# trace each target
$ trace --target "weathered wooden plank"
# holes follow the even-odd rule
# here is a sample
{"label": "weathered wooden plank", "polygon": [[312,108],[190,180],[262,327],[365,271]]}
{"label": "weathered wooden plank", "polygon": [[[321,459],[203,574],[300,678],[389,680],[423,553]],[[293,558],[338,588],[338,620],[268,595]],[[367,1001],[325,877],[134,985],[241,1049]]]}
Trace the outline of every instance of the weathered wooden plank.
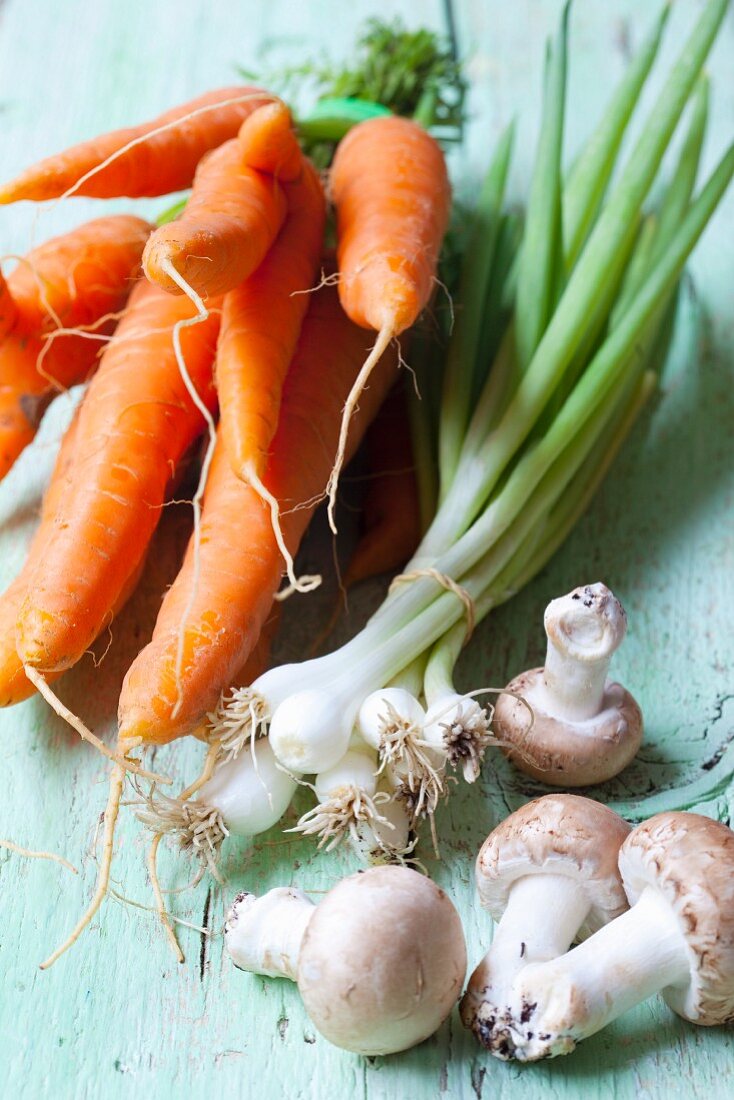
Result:
{"label": "weathered wooden plank", "polygon": [[[182,929],[187,965],[174,964],[150,914],[109,903],[84,940],[47,975],[34,966],[67,930],[88,896],[95,869],[90,854],[94,818],[104,804],[105,767],[35,700],[0,716],[7,776],[0,835],[84,858],[81,881],[47,865],[25,863],[0,850],[0,968],[0,1056],[7,1096],[186,1095],[321,1097],[482,1096],[607,1097],[724,1095],[732,1088],[732,1035],[687,1028],[660,1005],[645,1005],[587,1044],[571,1059],[522,1070],[485,1059],[454,1018],[433,1040],[402,1056],[368,1063],[332,1049],[314,1033],[291,986],[238,974],[222,956],[221,940]],[[597,500],[564,551],[539,579],[481,628],[461,669],[465,684],[500,683],[542,657],[541,612],[547,598],[583,581],[602,577],[617,590],[629,609],[631,630],[616,670],[644,704],[649,734],[639,762],[609,794],[617,799],[716,775],[700,768],[734,732],[730,692],[734,649],[729,622],[732,603],[732,299],[734,272],[728,247],[734,227],[734,201],[730,195],[692,263],[698,294],[713,316],[697,363],[683,350],[658,408],[640,425]],[[189,4],[67,0],[7,0],[0,10],[0,171],[5,176],[33,158],[104,128],[146,116],[232,76],[235,61],[256,68],[272,43],[272,57],[296,58],[323,47],[345,49],[371,4],[293,3]],[[535,137],[543,39],[560,12],[556,0],[518,0],[512,3],[457,2],[459,37],[472,56],[472,117],[465,150],[456,158],[466,188],[513,111],[522,119],[511,188],[523,192]],[[90,660],[63,679],[62,697],[97,729],[112,735],[116,695],[125,669],[152,627],[156,606],[186,535],[186,515],[169,513],[138,595],[114,626],[113,644],[99,672]],[[461,789],[441,817],[442,860],[427,865],[460,906],[473,961],[489,941],[490,925],[473,898],[472,860],[491,825],[531,789],[498,760],[477,789]],[[574,13],[569,150],[587,131],[655,6],[619,0],[611,4],[578,4]],[[226,862],[229,886],[176,896],[172,906],[182,918],[219,929],[225,902],[242,886],[258,891],[287,881],[322,891],[354,866],[346,852],[326,858],[275,831],[259,845],[231,844]],[[63,401],[0,491],[0,575],[7,580],[19,565],[68,403]],[[0,249],[14,252],[86,217],[98,204],[78,200],[45,212],[10,209],[0,211]],[[715,89],[707,162],[731,135],[734,100],[730,75],[734,30],[732,14],[709,66]],[[129,812],[120,830],[115,876],[127,896],[149,903],[143,842]],[[183,778],[192,776],[199,753],[190,745],[159,753],[155,764]],[[440,25],[442,4],[394,1],[379,8]],[[700,2],[683,0],[674,9],[664,57],[670,57]],[[292,655],[305,645],[310,626],[299,605],[292,613],[284,644]],[[187,869],[170,854],[161,861],[166,882],[183,886]],[[724,784],[703,806],[724,817],[732,797]],[[309,604],[315,619],[327,611],[328,590]],[[63,58],[67,77],[61,84],[51,57]]]}

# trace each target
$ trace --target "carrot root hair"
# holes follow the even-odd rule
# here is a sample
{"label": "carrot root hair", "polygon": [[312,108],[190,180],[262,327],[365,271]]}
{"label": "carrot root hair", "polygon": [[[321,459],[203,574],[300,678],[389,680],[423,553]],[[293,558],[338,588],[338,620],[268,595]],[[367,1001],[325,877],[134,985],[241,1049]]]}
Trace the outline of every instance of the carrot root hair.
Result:
{"label": "carrot root hair", "polygon": [[286,572],[288,579],[288,595],[296,592],[303,593],[308,593],[319,587],[322,582],[322,575],[305,575],[299,578],[295,574],[294,560],[286,545],[280,522],[280,509],[278,500],[266,487],[256,472],[253,464],[249,464],[245,474],[245,478],[256,492],[269,507],[273,532],[278,548],[284,560]]}
{"label": "carrot root hair", "polygon": [[329,524],[332,532],[338,534],[335,520],[336,498],[339,478],[344,464],[350,424],[360,397],[374,369],[396,334],[395,327],[392,323],[380,329],[373,347],[358,374],[345,403],[342,416],[337,452],[327,486]]}
{"label": "carrot root hair", "polygon": [[149,874],[156,904],[156,913],[163,926],[168,940],[177,959],[180,964],[185,963],[185,957],[179,943],[165,904],[157,872],[157,853],[160,842],[164,834],[158,832],[154,837],[148,853],[147,862]]}
{"label": "carrot root hair", "polygon": [[[168,912],[165,903],[157,872],[157,854],[159,845],[164,833],[158,832],[154,837],[148,855],[148,869],[156,903],[156,911],[165,931],[166,935],[179,963],[185,963],[185,957],[179,943]],[[213,773],[220,757],[220,743],[215,739],[209,746],[201,773],[179,796],[181,802],[185,803],[206,783]]]}
{"label": "carrot root hair", "polygon": [[11,258],[21,264],[29,270],[38,290],[39,297],[39,301],[47,314],[51,319],[57,328],[63,328],[63,323],[58,314],[53,308],[47,295],[46,284],[32,260],[28,256],[14,253],[6,253],[0,259],[4,261]]}
{"label": "carrot root hair", "polygon": [[[124,905],[141,910],[148,913],[156,914],[156,909],[143,903],[128,897],[117,890],[113,887],[108,888],[108,896]],[[169,919],[174,923],[190,929],[201,935],[212,936],[212,932],[210,928],[206,928],[202,926],[173,915],[169,914]]]}
{"label": "carrot root hair", "polygon": [[[220,885],[224,881],[217,866],[221,842],[229,835],[219,811],[191,801],[192,797],[210,778],[220,760],[221,745],[217,738],[210,742],[201,774],[176,798],[156,794],[154,785],[148,793],[139,792],[145,808],[136,812],[137,819],[156,834],[178,833],[180,837],[180,848],[191,850]],[[163,892],[159,887],[161,902]],[[198,883],[200,875],[193,882]]]}
{"label": "carrot root hair", "polygon": [[105,314],[92,323],[71,328],[58,327],[44,336],[42,348],[36,360],[36,372],[59,393],[67,393],[70,387],[62,383],[52,375],[45,370],[44,362],[56,338],[74,336],[84,339],[97,341],[101,344],[109,343],[113,339],[111,335],[95,332],[99,327],[109,323],[119,321],[126,313],[125,309]]}
{"label": "carrot root hair", "polygon": [[116,160],[138,146],[155,137],[179,126],[183,123],[201,115],[225,107],[247,102],[253,99],[261,99],[268,94],[258,91],[207,104],[196,108],[186,115],[174,119],[158,127],[139,135],[114,152],[103,161],[85,173],[70,187],[61,195],[50,203],[47,209],[52,209],[59,203],[72,196],[90,179],[105,169]]}
{"label": "carrot root hair", "polygon": [[114,835],[122,797],[125,777],[125,769],[120,763],[116,763],[111,773],[108,800],[104,815],[103,851],[97,879],[97,885],[91,903],[67,938],[40,966],[40,970],[45,970],[52,966],[78,939],[102,906],[108,891],[114,847]]}
{"label": "carrot root hair", "polygon": [[175,668],[176,700],[170,716],[175,720],[183,703],[182,676],[185,642],[185,626],[197,595],[201,570],[200,558],[202,501],[216,444],[216,426],[212,415],[199,394],[187,369],[181,345],[181,330],[208,320],[209,312],[200,296],[179,273],[170,259],[166,258],[161,261],[161,267],[191,301],[198,313],[193,317],[176,323],[172,335],[177,364],[182,378],[193,403],[204,419],[208,430],[208,442],[197,487],[192,500],[193,518],[194,560],[193,581],[189,598],[183,613],[178,635]]}
{"label": "carrot root hair", "polygon": [[[138,761],[129,758],[124,754],[115,753],[75,715],[67,708],[53,691],[41,673],[30,665],[24,664],[24,674],[59,717],[68,723],[80,736],[85,741],[92,745],[124,772],[128,772],[158,784],[171,785],[171,778],[148,770],[142,767]],[[140,739],[127,742],[127,753],[140,745]]]}
{"label": "carrot root hair", "polygon": [[47,860],[55,862],[66,868],[74,874],[78,874],[78,869],[65,858],[55,853],[44,851],[39,851],[27,849],[7,839],[0,838],[0,847],[8,850],[26,858]]}

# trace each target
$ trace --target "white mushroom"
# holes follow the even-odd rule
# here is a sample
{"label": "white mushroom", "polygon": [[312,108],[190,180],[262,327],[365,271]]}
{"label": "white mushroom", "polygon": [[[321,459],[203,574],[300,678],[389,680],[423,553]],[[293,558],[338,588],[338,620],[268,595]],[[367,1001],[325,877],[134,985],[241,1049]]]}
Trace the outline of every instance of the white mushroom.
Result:
{"label": "white mushroom", "polygon": [[493,731],[519,769],[550,785],[578,787],[605,781],[626,768],[638,750],[642,739],[642,715],[633,697],[619,684],[606,679],[611,658],[626,634],[626,616],[620,603],[606,586],[599,583],[578,588],[549,604],[544,617],[548,642],[545,666],[522,673],[507,685],[507,691],[523,698],[534,711],[534,722],[529,728],[527,711],[520,700],[507,693],[500,696],[495,710]]}
{"label": "white mushroom", "polygon": [[466,951],[460,919],[448,896],[429,879],[405,867],[385,866],[372,868],[343,880],[316,907],[298,890],[278,890],[256,899],[249,893],[237,896],[225,923],[225,944],[236,966],[255,972],[296,979],[308,1014],[319,1031],[335,1045],[368,1056],[405,1050],[430,1036],[447,1017],[459,995],[465,975]]}
{"label": "white mushroom", "polygon": [[619,849],[631,827],[603,804],[572,794],[557,794],[534,800],[508,817],[486,839],[477,858],[476,877],[480,902],[498,924],[489,952],[474,971],[461,1004],[462,1021],[488,1049],[502,1057],[506,1040],[505,1018],[515,977],[531,962],[552,959],[564,953],[576,938],[584,938],[620,914],[628,906],[617,865]]}
{"label": "white mushroom", "polygon": [[734,1023],[734,832],[722,824],[694,813],[660,813],[633,831],[620,849],[619,866],[632,908],[562,958],[525,967],[515,982],[512,1010],[505,1021],[504,1054],[526,1062],[571,1052],[580,1040],[598,1031],[627,1010],[659,991],[676,1014],[701,1025]]}

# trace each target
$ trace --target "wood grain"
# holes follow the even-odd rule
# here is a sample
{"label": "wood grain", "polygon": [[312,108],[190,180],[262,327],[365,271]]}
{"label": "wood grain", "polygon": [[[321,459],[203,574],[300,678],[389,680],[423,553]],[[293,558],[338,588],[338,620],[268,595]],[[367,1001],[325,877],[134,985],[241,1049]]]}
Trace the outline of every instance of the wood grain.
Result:
{"label": "wood grain", "polygon": [[[695,1030],[652,1001],[589,1041],[572,1058],[523,1070],[487,1059],[453,1017],[431,1041],[399,1057],[366,1061],[337,1051],[315,1034],[291,985],[240,974],[223,958],[220,932],[224,907],[235,891],[291,883],[321,892],[354,867],[347,853],[316,857],[309,845],[274,832],[256,845],[229,844],[226,890],[204,884],[171,900],[176,915],[214,930],[210,938],[182,928],[187,963],[177,967],[151,914],[110,901],[76,949],[45,975],[36,965],[70,928],[92,889],[94,824],[104,804],[106,768],[36,699],[0,716],[6,777],[0,833],[28,846],[58,850],[83,868],[78,880],[56,865],[28,862],[0,850],[0,1088],[7,1097],[242,1097],[493,1098],[731,1096],[734,1067],[731,1032]],[[621,597],[629,613],[630,633],[615,670],[643,704],[648,730],[640,759],[618,783],[600,793],[643,815],[680,796],[705,812],[727,820],[732,806],[731,763],[723,751],[734,736],[733,413],[734,194],[728,196],[692,261],[696,300],[707,315],[700,338],[694,340],[695,303],[689,294],[673,365],[658,404],[639,426],[587,516],[548,570],[479,629],[460,671],[465,686],[498,685],[542,657],[542,609],[549,598],[583,582],[604,579]],[[31,160],[103,129],[140,119],[233,77],[236,62],[254,69],[328,50],[345,52],[363,18],[376,9],[368,0],[345,5],[329,0],[308,3],[110,0],[7,0],[0,8],[0,173],[6,177]],[[455,0],[460,43],[471,56],[471,118],[465,147],[451,158],[460,189],[469,193],[496,137],[514,113],[521,123],[511,187],[524,194],[537,127],[543,41],[559,18],[558,0]],[[115,701],[124,671],[150,633],[162,587],[171,580],[188,531],[185,510],[168,512],[137,596],[113,626],[112,644],[99,670],[89,658],[63,680],[62,698],[99,732],[113,736]],[[442,859],[428,867],[461,909],[472,962],[486,949],[492,929],[473,898],[472,861],[481,841],[498,818],[537,790],[495,759],[476,788],[462,788],[441,815]],[[612,0],[577,4],[573,13],[568,152],[588,131],[658,4]],[[0,580],[7,581],[19,566],[71,398],[61,399],[36,440],[0,489]],[[77,200],[40,212],[24,207],[0,211],[0,251],[16,252],[95,213],[100,204]],[[706,161],[709,165],[734,131],[734,12],[730,12],[709,67],[714,88]],[[114,877],[126,896],[150,905],[142,837],[129,809],[120,827]],[[289,608],[282,655],[302,653],[328,610],[333,588]],[[441,27],[444,6],[437,0],[390,0],[378,9]],[[192,744],[158,752],[154,764],[183,780],[194,775],[199,754]],[[678,0],[662,57],[670,60],[701,2]],[[161,860],[165,883],[183,886],[189,870],[172,851]],[[380,591],[363,591],[341,633],[352,630]],[[308,572],[324,548],[316,537],[306,547]],[[159,202],[138,204],[144,212],[162,208]]]}

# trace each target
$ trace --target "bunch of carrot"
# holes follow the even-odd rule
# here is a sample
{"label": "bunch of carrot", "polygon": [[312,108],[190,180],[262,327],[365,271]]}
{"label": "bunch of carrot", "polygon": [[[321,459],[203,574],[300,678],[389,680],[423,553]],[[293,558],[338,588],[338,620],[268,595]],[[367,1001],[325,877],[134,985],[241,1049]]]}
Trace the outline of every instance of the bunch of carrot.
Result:
{"label": "bunch of carrot", "polygon": [[[95,908],[104,896],[115,820],[126,771],[154,778],[131,753],[137,746],[168,741],[196,730],[254,651],[285,573],[291,589],[308,591],[320,578],[296,577],[293,559],[313,510],[328,492],[333,503],[338,475],[397,376],[393,339],[413,324],[429,300],[451,204],[443,152],[421,124],[377,109],[339,145],[329,181],[338,224],[338,294],[327,285],[319,289],[320,271],[334,262],[325,252],[326,197],[321,177],[299,145],[290,112],[281,100],[253,87],[215,91],[140,126],[107,134],[42,161],[0,188],[0,204],[71,197],[151,196],[192,188],[180,216],[156,228],[132,217],[101,218],[31,252],[0,287],[0,476],[5,474],[32,436],[53,393],[93,376],[62,446],[25,565],[0,600],[0,705],[16,704],[37,689],[74,727],[116,761],[105,823],[105,857]],[[78,662],[134,590],[163,506],[171,494],[183,462],[203,434],[209,434],[194,504],[194,532],[178,577],[163,599],[153,636],[129,669],[120,698],[118,747],[108,750],[58,698],[49,684]],[[379,335],[371,352],[369,328]]]}
{"label": "bunch of carrot", "polygon": [[[377,839],[382,851],[409,851],[408,829],[435,809],[449,755],[426,751],[429,707],[453,696],[453,666],[472,624],[533,575],[576,522],[654,383],[653,362],[684,263],[734,173],[731,151],[698,195],[692,196],[706,112],[705,85],[695,83],[724,13],[725,0],[711,0],[618,184],[608,186],[625,129],[657,50],[664,15],[567,179],[561,162],[567,43],[566,17],[548,59],[542,130],[525,226],[501,210],[512,140],[505,134],[485,181],[459,291],[464,308],[449,344],[441,410],[411,412],[418,487],[405,480],[411,506],[400,516],[400,547],[390,518],[374,507],[375,528],[390,545],[362,546],[347,579],[362,577],[376,562],[393,569],[416,548],[408,573],[359,636],[331,655],[259,676],[273,604],[285,576],[288,592],[310,590],[320,578],[297,575],[294,559],[311,515],[324,497],[333,529],[338,476],[397,377],[401,340],[430,303],[452,200],[443,151],[423,124],[431,95],[411,104],[416,118],[399,117],[382,104],[350,103],[335,124],[325,107],[299,136],[336,137],[327,188],[336,219],[336,260],[324,250],[327,203],[322,178],[304,152],[286,104],[257,88],[230,88],[208,95],[143,126],[106,135],[39,164],[0,189],[0,203],[86,195],[136,197],[192,188],[184,208],[154,230],[134,219],[114,219],[102,280],[85,252],[89,226],[66,237],[64,268],[79,273],[62,285],[43,249],[29,255],[25,299],[20,267],[0,288],[0,393],[6,393],[12,458],[30,439],[45,402],[98,367],[62,447],[27,563],[0,603],[0,704],[16,703],[36,688],[82,735],[114,758],[98,883],[90,907],[47,966],[78,937],[106,896],[117,816],[127,771],[154,781],[143,816],[155,834],[149,864],[161,918],[175,943],[155,874],[155,854],[163,832],[177,829],[215,871],[216,847],[229,832],[259,833],[280,818],[295,788],[294,774],[315,775],[319,804],[298,827],[327,839],[352,823],[339,794],[347,778],[376,829],[406,834],[402,845]],[[129,668],[119,700],[119,745],[109,750],[58,699],[49,683],[79,660],[132,592],[163,507],[200,436],[207,439],[193,503],[194,530],[180,572],[163,599],[152,638]],[[210,743],[204,773],[177,798],[159,794],[165,778],[146,771],[134,750],[194,733]],[[696,87],[691,128],[658,223],[641,209],[682,112]],[[375,487],[414,462],[391,427],[396,447]],[[388,689],[416,703],[411,713],[379,710]],[[477,761],[486,743],[486,722],[475,730]],[[382,416],[405,420],[391,402]]]}

